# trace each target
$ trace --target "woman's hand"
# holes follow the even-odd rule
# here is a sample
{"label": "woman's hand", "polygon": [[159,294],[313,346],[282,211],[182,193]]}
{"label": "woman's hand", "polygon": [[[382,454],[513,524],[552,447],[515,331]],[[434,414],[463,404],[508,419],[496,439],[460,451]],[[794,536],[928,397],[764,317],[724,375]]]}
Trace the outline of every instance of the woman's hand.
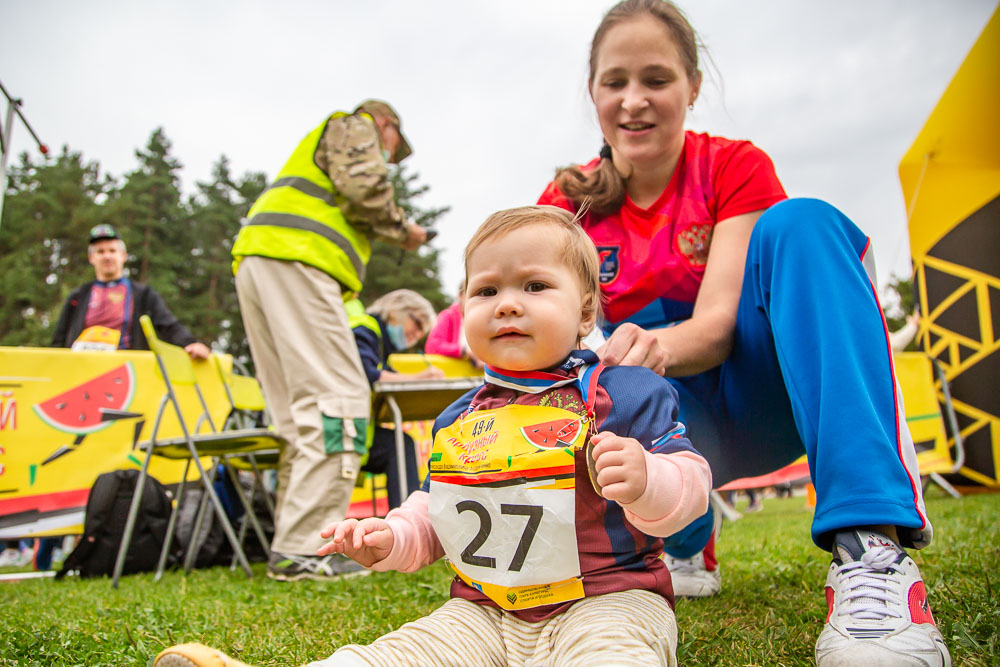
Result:
{"label": "woman's hand", "polygon": [[604,498],[615,501],[623,505],[633,503],[645,492],[647,479],[644,448],[637,440],[618,436],[609,431],[602,431],[591,438],[593,457],[597,474],[597,482]]}
{"label": "woman's hand", "polygon": [[317,550],[317,555],[322,556],[335,553],[343,554],[366,567],[385,559],[391,551],[394,543],[394,534],[385,519],[367,518],[360,521],[352,519],[331,523],[321,531],[320,536],[333,539]]}
{"label": "woman's hand", "polygon": [[649,368],[658,374],[663,375],[670,361],[670,356],[668,352],[660,343],[655,333],[643,329],[632,323],[624,323],[615,330],[608,339],[597,351],[599,357],[602,363],[608,366],[618,365],[629,366],[643,366]]}
{"label": "woman's hand", "polygon": [[756,211],[726,219],[715,225],[703,280],[695,301],[691,317],[673,326],[646,331],[631,323],[624,323],[615,330],[604,345],[597,352],[603,364],[610,365],[646,366],[659,374],[673,377],[697,374],[722,364],[731,354],[749,240],[754,225],[763,211]]}
{"label": "woman's hand", "polygon": [[443,370],[433,366],[428,366],[427,368],[417,373],[399,373],[391,371],[382,371],[379,377],[379,381],[384,382],[405,382],[429,379],[438,379],[446,377]]}

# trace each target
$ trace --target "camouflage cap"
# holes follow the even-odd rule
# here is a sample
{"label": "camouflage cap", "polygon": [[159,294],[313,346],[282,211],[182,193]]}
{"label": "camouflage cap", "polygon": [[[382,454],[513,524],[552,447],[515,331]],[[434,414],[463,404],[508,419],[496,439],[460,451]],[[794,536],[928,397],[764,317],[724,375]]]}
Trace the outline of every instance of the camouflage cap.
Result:
{"label": "camouflage cap", "polygon": [[400,137],[400,143],[394,155],[390,157],[391,161],[395,163],[399,163],[413,152],[405,136],[402,134],[400,118],[394,109],[386,102],[374,99],[369,99],[359,104],[355,111],[363,111],[375,117],[376,116],[387,118],[395,125]]}

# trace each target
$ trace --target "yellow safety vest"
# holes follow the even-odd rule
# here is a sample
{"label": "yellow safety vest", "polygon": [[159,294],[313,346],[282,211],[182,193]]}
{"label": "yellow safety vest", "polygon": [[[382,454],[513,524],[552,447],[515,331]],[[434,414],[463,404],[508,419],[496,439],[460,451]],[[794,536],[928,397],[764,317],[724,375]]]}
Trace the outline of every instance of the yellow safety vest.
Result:
{"label": "yellow safety vest", "polygon": [[361,290],[366,267],[371,253],[370,239],[346,220],[336,201],[336,191],[328,175],[317,166],[315,159],[320,140],[330,120],[349,114],[337,111],[303,139],[280,171],[276,179],[255,202],[249,212],[247,222],[241,229],[232,249],[234,275],[243,256],[253,255],[304,263],[320,269],[340,282],[347,292],[355,293]]}
{"label": "yellow safety vest", "polygon": [[[362,326],[372,331],[380,342],[382,335],[381,329],[376,319],[366,312],[363,304],[359,299],[355,298],[345,302],[345,309],[347,313],[349,321],[349,328],[353,329],[359,326]],[[379,364],[379,368],[383,367],[380,359]]]}
{"label": "yellow safety vest", "polygon": [[[377,320],[366,312],[363,304],[359,299],[355,298],[345,302],[345,309],[347,313],[351,330],[359,326],[369,329],[374,333],[379,344],[381,347],[382,332]],[[362,461],[362,466],[366,461],[373,441],[375,425],[375,415],[369,420],[366,435],[366,453]],[[377,367],[380,371],[384,366],[380,354]]]}

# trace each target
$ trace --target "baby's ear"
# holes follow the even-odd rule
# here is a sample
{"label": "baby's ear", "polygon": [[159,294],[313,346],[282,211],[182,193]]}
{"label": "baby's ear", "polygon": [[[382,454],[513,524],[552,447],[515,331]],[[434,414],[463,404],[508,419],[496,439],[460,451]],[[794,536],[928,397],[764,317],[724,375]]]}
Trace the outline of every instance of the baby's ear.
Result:
{"label": "baby's ear", "polygon": [[580,327],[578,333],[580,338],[586,337],[594,328],[596,323],[597,309],[597,305],[592,297],[586,296],[582,308]]}

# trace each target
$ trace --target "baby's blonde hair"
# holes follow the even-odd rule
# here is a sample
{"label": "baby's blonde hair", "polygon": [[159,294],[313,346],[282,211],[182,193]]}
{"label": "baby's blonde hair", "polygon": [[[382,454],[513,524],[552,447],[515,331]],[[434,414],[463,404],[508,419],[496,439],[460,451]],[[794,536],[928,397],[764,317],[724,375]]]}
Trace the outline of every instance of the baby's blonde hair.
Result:
{"label": "baby's blonde hair", "polygon": [[593,242],[580,225],[577,217],[562,208],[536,205],[502,210],[491,215],[476,231],[465,249],[464,258],[466,273],[466,286],[468,282],[468,261],[473,252],[486,242],[499,238],[513,231],[530,225],[543,224],[550,225],[560,230],[557,238],[553,238],[553,243],[559,244],[558,253],[565,265],[576,273],[582,293],[582,314],[585,320],[591,316],[596,320],[600,313],[601,298],[599,276],[600,259]]}

